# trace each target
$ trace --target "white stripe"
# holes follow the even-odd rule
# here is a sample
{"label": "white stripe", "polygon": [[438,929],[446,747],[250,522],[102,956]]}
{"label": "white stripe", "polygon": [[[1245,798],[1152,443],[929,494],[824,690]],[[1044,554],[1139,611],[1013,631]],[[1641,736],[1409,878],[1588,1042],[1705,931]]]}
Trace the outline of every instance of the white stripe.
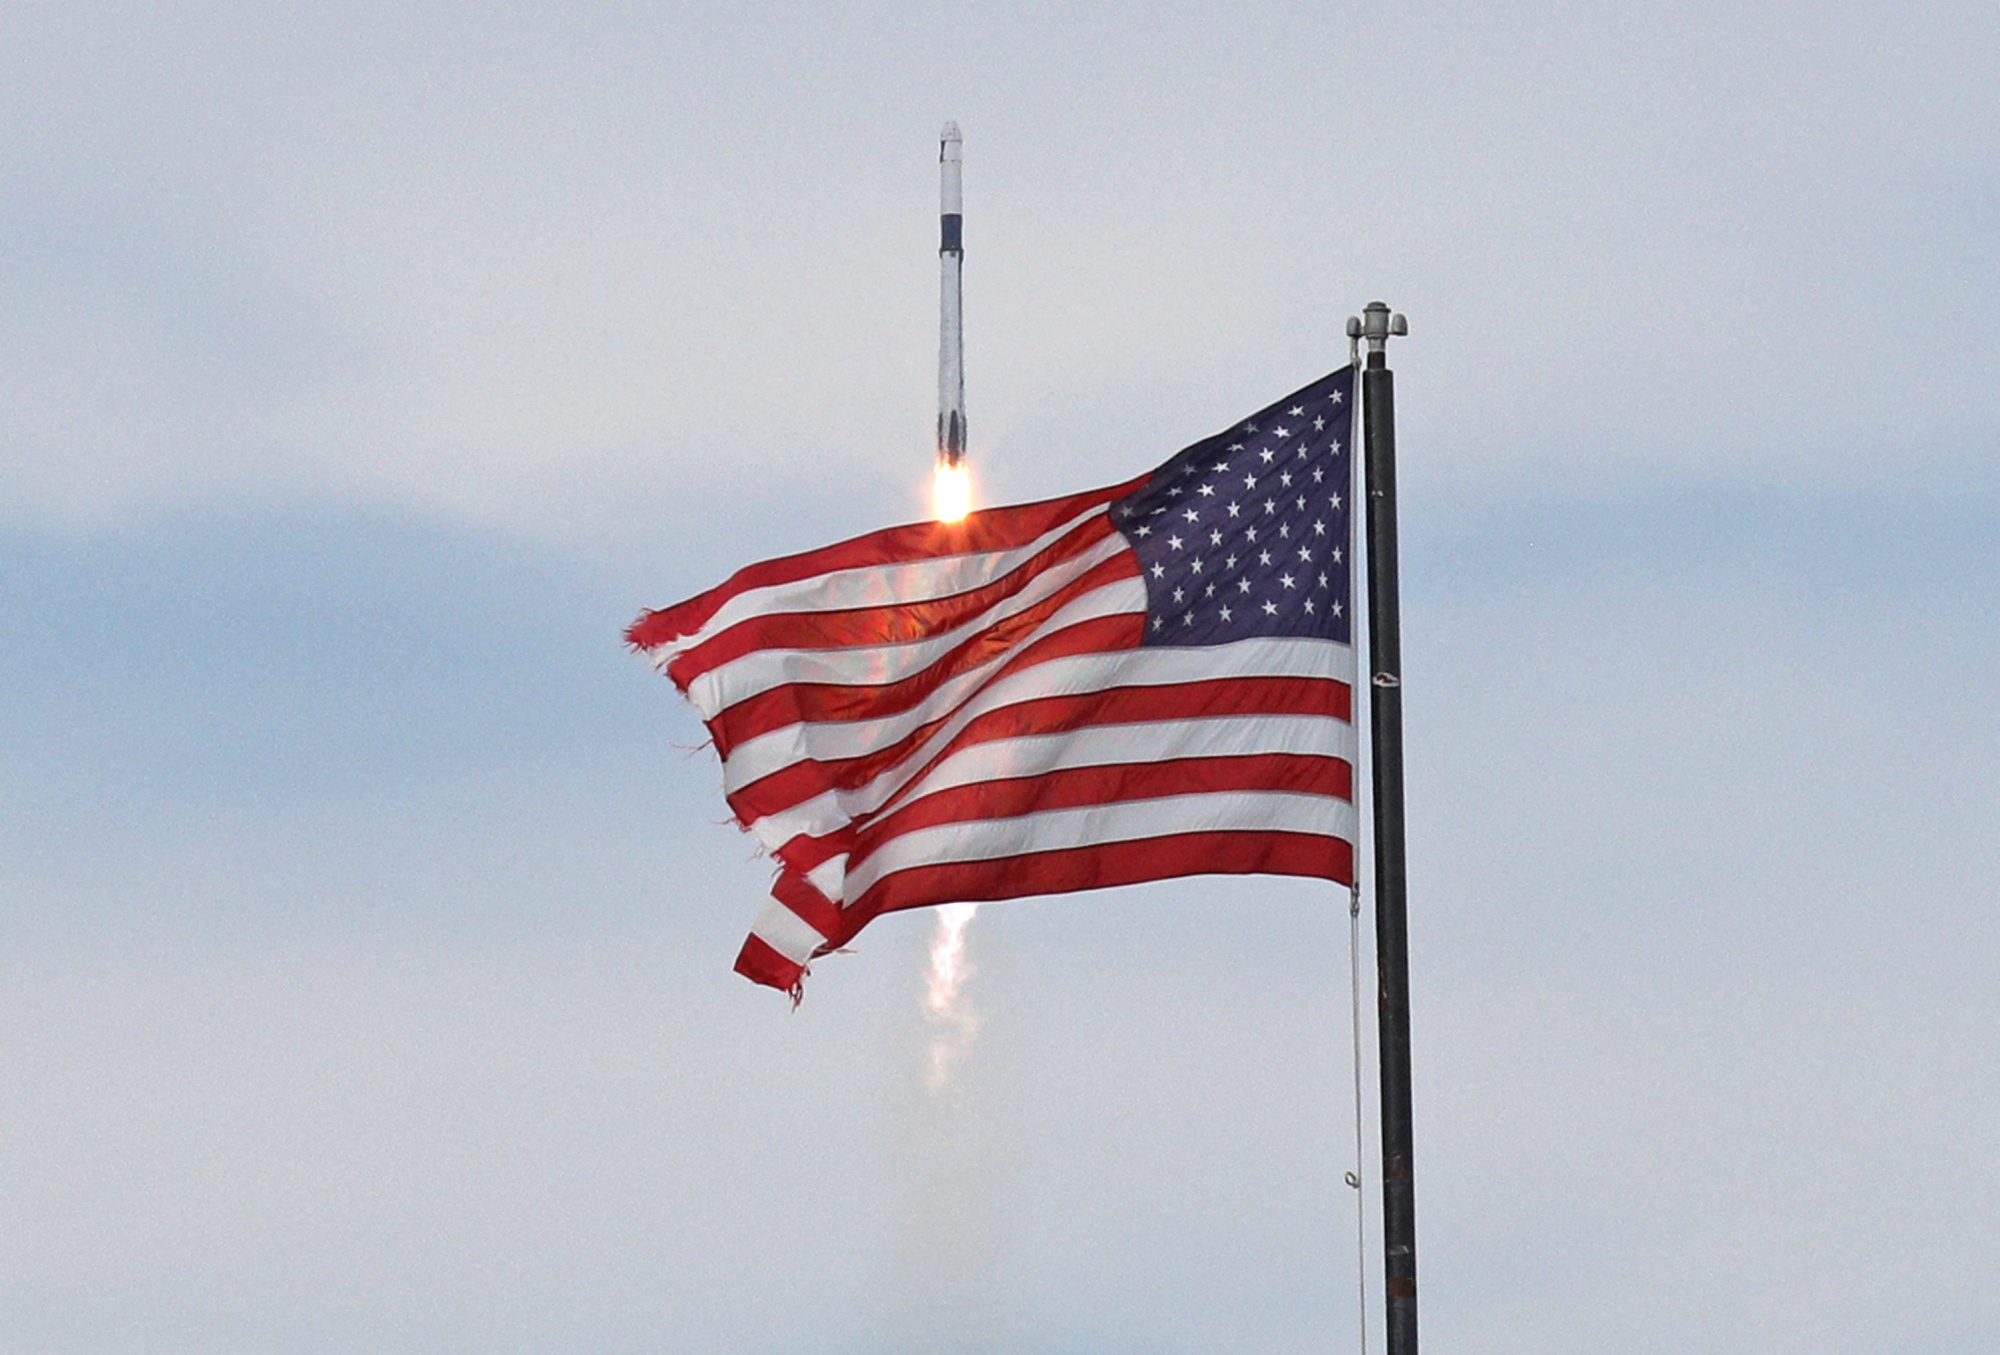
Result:
{"label": "white stripe", "polygon": [[[940,684],[938,688],[911,709],[872,720],[834,721],[799,721],[770,730],[737,746],[724,761],[725,790],[730,792],[801,760],[861,756],[889,746],[923,726],[953,713],[989,709],[988,690],[1008,691],[1017,678],[1054,664],[1069,664],[1067,657],[1048,660],[994,682],[994,675],[1034,642],[1085,621],[1123,614],[1142,614],[1145,607],[1144,584],[1135,576],[1114,581],[1074,598],[1048,617],[1021,642],[984,663]],[[1098,660],[1098,655],[1083,655],[1086,660]],[[963,718],[948,727],[955,731]]]}
{"label": "white stripe", "polygon": [[805,964],[827,939],[788,908],[774,898],[766,900],[751,929],[752,933],[782,955],[798,964]]}
{"label": "white stripe", "polygon": [[976,552],[893,564],[861,566],[814,575],[794,581],[745,590],[729,599],[694,633],[668,641],[650,652],[656,665],[663,668],[673,658],[747,618],[770,613],[827,611],[902,604],[969,591],[1000,578],[1071,532],[1088,519],[1108,513],[1109,501],[1080,511],[1026,545],[1009,550]]}
{"label": "white stripe", "polygon": [[1082,554],[1041,572],[1018,589],[950,630],[935,632],[920,640],[888,644],[806,649],[770,648],[754,650],[708,670],[688,685],[687,697],[705,719],[711,719],[731,705],[777,687],[796,683],[877,686],[889,684],[919,673],[972,636],[1042,602],[1101,563],[1131,549],[1123,537],[1114,533]]}
{"label": "white stripe", "polygon": [[[1189,757],[1222,757],[1288,754],[1339,758],[1354,763],[1355,729],[1350,721],[1319,715],[1239,715],[1091,726],[1079,730],[988,741],[954,751],[930,769],[897,809],[943,790],[1005,778],[1029,777],[1076,768],[1151,763]],[[752,831],[773,850],[801,834],[821,836],[870,818],[892,792],[883,777],[855,792],[829,792],[752,823]]]}
{"label": "white stripe", "polygon": [[841,894],[848,858],[847,853],[838,853],[807,872],[805,878],[827,898],[836,902],[841,901]]}
{"label": "white stripe", "polygon": [[1079,730],[988,742],[957,751],[937,764],[912,794],[898,803],[897,809],[943,790],[1000,779],[1022,778],[1082,767],[1159,763],[1184,758],[1292,754],[1340,758],[1353,762],[1355,728],[1348,720],[1318,715],[1240,715],[1178,719],[1119,725],[1098,725]]}
{"label": "white stripe", "polygon": [[1300,833],[1354,841],[1356,817],[1351,801],[1330,797],[1280,792],[1218,792],[1049,811],[1012,818],[937,825],[896,837],[849,873],[844,895],[856,900],[881,878],[901,870],[945,863],[992,860],[1023,854],[1207,831],[1271,831]]}
{"label": "white stripe", "polygon": [[[1009,705],[1050,696],[1078,695],[1122,687],[1164,685],[1218,679],[1261,677],[1331,678],[1352,684],[1355,672],[1353,647],[1317,638],[1260,638],[1201,648],[1137,648],[1054,658],[1010,674],[954,704],[944,689],[909,712],[876,720],[800,723],[771,731],[737,747],[724,762],[725,789],[730,793],[807,757],[824,761],[862,756],[888,746],[949,711],[952,716],[904,762],[882,774],[899,786],[922,768],[926,756],[944,744],[974,718]],[[1124,604],[1134,599],[1143,607],[1144,583],[1132,578],[1098,591],[1124,590]],[[1048,620],[1049,630],[1069,624],[1067,607]],[[961,695],[952,684],[949,696]]]}

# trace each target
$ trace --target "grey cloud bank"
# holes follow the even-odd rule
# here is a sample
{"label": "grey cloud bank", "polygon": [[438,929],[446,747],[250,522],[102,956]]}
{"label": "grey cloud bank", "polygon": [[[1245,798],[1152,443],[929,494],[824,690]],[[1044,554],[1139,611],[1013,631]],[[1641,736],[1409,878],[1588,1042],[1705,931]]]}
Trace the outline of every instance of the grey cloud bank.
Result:
{"label": "grey cloud bank", "polygon": [[[1205,881],[987,910],[973,936],[984,1029],[959,1100],[939,1106],[921,1088],[920,919],[890,919],[858,954],[825,962],[797,1016],[726,971],[767,873],[719,818],[709,762],[674,750],[695,728],[604,627],[590,650],[578,614],[630,582],[471,535],[346,519],[343,556],[291,523],[212,521],[187,542],[8,549],[10,577],[87,618],[130,596],[180,605],[56,712],[17,675],[5,713],[10,829],[0,840],[6,914],[4,1339],[23,1349],[1114,1349],[1317,1349],[1347,1325],[1340,901],[1274,882]],[[2000,589],[1989,527],[1946,509],[1903,524],[1858,560],[1834,545],[1877,513],[1764,498],[1727,519],[1686,504],[1563,513],[1494,504],[1483,527],[1413,530],[1410,614],[1426,1264],[1435,1339],[1496,1349],[1670,1349],[1879,1350],[1906,1327],[1902,1256],[1929,1248],[1957,1295],[1934,1346],[2000,1324],[1978,1278],[1994,1261],[2000,1104],[1980,1070],[1992,999],[1996,651],[1976,639]],[[73,675],[100,636],[14,610],[5,647]],[[131,735],[64,753],[105,728]]]}

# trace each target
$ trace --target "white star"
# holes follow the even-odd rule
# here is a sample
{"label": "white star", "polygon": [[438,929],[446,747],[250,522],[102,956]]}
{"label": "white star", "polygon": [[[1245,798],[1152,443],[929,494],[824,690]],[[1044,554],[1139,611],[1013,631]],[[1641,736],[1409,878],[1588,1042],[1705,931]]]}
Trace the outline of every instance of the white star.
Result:
{"label": "white star", "polygon": [[1247,578],[1243,578],[1238,581],[1238,585],[1240,593],[1249,594],[1252,590],[1252,582]]}
{"label": "white star", "polygon": [[1315,431],[1323,431],[1325,426],[1325,421],[1324,417],[1316,417],[1313,424]]}
{"label": "white star", "polygon": [[1295,502],[1297,509],[1303,512],[1307,501],[1303,495],[1296,496]]}
{"label": "white star", "polygon": [[1315,605],[1311,599],[1307,598],[1304,602],[1304,609],[1307,614],[1315,614]]}
{"label": "white star", "polygon": [[1223,540],[1223,535],[1220,530],[1212,530],[1210,534],[1211,545],[1221,545]]}
{"label": "white star", "polygon": [[1247,473],[1244,478],[1247,489],[1254,489],[1256,485],[1256,481],[1255,476]]}
{"label": "white star", "polygon": [[1190,568],[1192,573],[1197,574],[1201,573],[1203,564],[1202,560],[1197,557],[1190,560]]}
{"label": "white star", "polygon": [[1304,413],[1304,407],[1295,405],[1287,411],[1288,416],[1293,417],[1301,417]]}
{"label": "white star", "polygon": [[1230,608],[1226,604],[1220,608],[1219,614],[1222,621],[1226,623],[1232,621],[1232,613]]}
{"label": "white star", "polygon": [[1193,523],[1199,521],[1199,513],[1194,509],[1191,508],[1185,511],[1183,515],[1188,522]]}
{"label": "white star", "polygon": [[1205,484],[1197,488],[1197,493],[1204,497],[1212,497],[1215,491],[1213,485],[1209,484]]}
{"label": "white star", "polygon": [[1134,535],[1138,537],[1145,537],[1150,536],[1152,530],[1150,525],[1141,524],[1134,529]]}
{"label": "white star", "polygon": [[1152,629],[1157,630],[1163,627],[1163,618],[1158,617],[1154,617],[1151,623]]}
{"label": "white star", "polygon": [[1341,506],[1341,500],[1340,495],[1336,494],[1330,497],[1330,505],[1337,512]]}
{"label": "white star", "polygon": [[1226,510],[1231,519],[1239,516],[1240,503],[1236,502],[1231,502],[1225,506]]}
{"label": "white star", "polygon": [[1171,496],[1176,497],[1180,496],[1183,492],[1182,488],[1178,485],[1169,487],[1167,492]]}
{"label": "white star", "polygon": [[1211,599],[1215,594],[1216,584],[1210,583],[1204,588],[1204,596]]}
{"label": "white star", "polygon": [[1243,426],[1246,433],[1254,434],[1259,431],[1258,425],[1251,423],[1247,423]]}
{"label": "white star", "polygon": [[1336,601],[1331,604],[1330,609],[1332,615],[1337,616],[1342,615],[1342,604]]}
{"label": "white star", "polygon": [[1292,479],[1290,472],[1288,471],[1280,474],[1280,482],[1282,487],[1290,487]]}
{"label": "white star", "polygon": [[1293,576],[1288,573],[1280,576],[1279,581],[1282,586],[1288,590],[1295,588],[1296,582]]}
{"label": "white star", "polygon": [[1273,616],[1277,615],[1277,608],[1275,603],[1271,601],[1265,601],[1262,605],[1262,609],[1266,615]]}
{"label": "white star", "polygon": [[1330,403],[1335,404],[1340,404],[1343,399],[1343,393],[1337,390],[1330,393]]}
{"label": "white star", "polygon": [[1315,535],[1325,535],[1325,525],[1323,520],[1316,520],[1313,525]]}
{"label": "white star", "polygon": [[1279,529],[1279,534],[1282,539],[1289,539],[1289,524],[1281,521]]}
{"label": "white star", "polygon": [[1229,468],[1229,463],[1225,460],[1215,463],[1212,467],[1212,471],[1216,473],[1225,473]]}
{"label": "white star", "polygon": [[1269,551],[1260,551],[1258,556],[1260,565],[1269,566],[1272,562],[1272,558]]}
{"label": "white star", "polygon": [[1336,547],[1332,553],[1333,562],[1337,564],[1342,562],[1343,556],[1343,552],[1340,548]]}
{"label": "white star", "polygon": [[1327,587],[1329,583],[1329,579],[1328,575],[1324,573],[1320,573],[1317,579],[1319,586],[1323,588]]}
{"label": "white star", "polygon": [[1178,587],[1173,590],[1172,596],[1172,600],[1178,603],[1185,600],[1184,590]]}
{"label": "white star", "polygon": [[1227,449],[1230,452],[1239,452],[1245,449],[1245,444],[1239,443],[1230,444]]}
{"label": "white star", "polygon": [[1336,439],[1330,442],[1330,451],[1337,455],[1341,450],[1341,443]]}
{"label": "white star", "polygon": [[1165,574],[1165,566],[1161,563],[1155,563],[1152,567],[1151,572],[1154,578],[1159,579],[1163,579]]}
{"label": "white star", "polygon": [[1262,460],[1265,464],[1269,464],[1273,461],[1275,454],[1274,449],[1267,448],[1261,450],[1259,454]]}
{"label": "white star", "polygon": [[1296,450],[1296,458],[1304,460],[1308,455],[1308,449],[1302,442]]}
{"label": "white star", "polygon": [[1183,614],[1182,621],[1184,626],[1191,626],[1193,623],[1193,614],[1191,612]]}
{"label": "white star", "polygon": [[1230,554],[1225,561],[1225,568],[1233,569],[1237,563],[1237,558],[1234,554]]}
{"label": "white star", "polygon": [[1248,540],[1253,543],[1258,539],[1256,526],[1252,525],[1245,528],[1245,533]]}
{"label": "white star", "polygon": [[1178,536],[1169,536],[1168,543],[1171,549],[1176,550],[1182,549],[1183,545],[1182,539]]}
{"label": "white star", "polygon": [[1310,563],[1312,558],[1310,550],[1304,546],[1298,548],[1298,555],[1303,562]]}
{"label": "white star", "polygon": [[1275,436],[1280,439],[1286,439],[1291,435],[1291,431],[1287,428],[1280,426],[1273,430]]}
{"label": "white star", "polygon": [[1267,515],[1275,512],[1275,501],[1270,499],[1264,500],[1264,510]]}
{"label": "white star", "polygon": [[1315,483],[1322,483],[1324,476],[1324,467],[1317,467],[1313,469],[1312,478]]}

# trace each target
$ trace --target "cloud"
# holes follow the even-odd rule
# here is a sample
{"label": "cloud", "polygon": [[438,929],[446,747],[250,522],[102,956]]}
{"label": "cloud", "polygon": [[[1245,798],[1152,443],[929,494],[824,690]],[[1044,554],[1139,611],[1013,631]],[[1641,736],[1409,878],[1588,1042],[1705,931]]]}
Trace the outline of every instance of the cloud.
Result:
{"label": "cloud", "polygon": [[[769,874],[722,816],[697,726],[616,636],[636,609],[693,593],[743,563],[922,513],[931,409],[931,134],[946,115],[966,124],[971,414],[980,494],[995,502],[1121,478],[1343,358],[1339,320],[1376,294],[1412,315],[1401,383],[1423,1271],[1433,1338],[1487,1349],[1869,1351],[1904,1342],[1994,1343],[1995,1101],[1977,1063],[1993,1020],[1994,394],[1994,117],[1986,9],[1622,8],[1396,14],[1311,7],[943,11],[918,6],[497,10],[23,12],[0,59],[0,397],[0,1347],[83,1350],[701,1348],[1319,1349],[1351,1319],[1341,901],[1281,881],[1197,881],[982,911],[976,937],[982,1037],[949,1109],[922,1092],[922,918],[888,918],[817,972],[800,1014],[727,972]],[[1916,1254],[1946,1299],[1911,1320],[1903,1259]]]}
{"label": "cloud", "polygon": [[1668,8],[1637,24],[1616,7],[1448,21],[1279,6],[1251,17],[1200,10],[947,17],[910,5],[717,15],[700,7],[480,16],[432,5],[384,19],[352,7],[285,21],[227,8],[165,20],[49,12],[23,24],[8,93],[23,132],[0,157],[26,208],[0,223],[13,271],[0,280],[0,370],[11,515],[103,523],[159,505],[316,493],[444,511],[572,542],[628,532],[696,489],[708,501],[805,473],[841,492],[900,494],[924,455],[929,418],[931,134],[946,110],[968,125],[969,339],[974,426],[988,485],[1002,495],[1050,493],[1075,477],[1117,478],[1340,359],[1340,319],[1375,292],[1411,314],[1409,433],[1455,484],[1878,480],[1881,460],[1977,475],[1990,445],[1994,205],[1975,9],[1945,7],[1884,27],[1863,14],[1814,14],[1807,42],[1789,12]]}
{"label": "cloud", "polygon": [[[948,1108],[927,1095],[920,995],[929,918],[886,918],[852,955],[825,960],[799,1014],[727,971],[769,872],[719,819],[711,765],[667,746],[693,728],[661,684],[586,615],[637,583],[496,535],[397,517],[169,519],[138,539],[13,538],[3,736],[12,751],[106,726],[92,758],[10,756],[0,886],[6,900],[3,1342],[80,1350],[371,1344],[406,1350],[693,1344],[712,1349],[1205,1349],[1234,1340],[1302,1352],[1350,1322],[1343,900],[1294,882],[1205,880],[983,910],[974,997],[988,1023]],[[1992,1267],[1992,1099],[1973,1064],[1991,1020],[1991,704],[2000,673],[1980,628],[1996,589],[1990,517],[1972,506],[1773,497],[1432,505],[1410,521],[1407,613],[1421,1209],[1427,1320],[1437,1339],[1513,1348],[1734,1350],[1746,1328],[1773,1351],[1876,1348],[1909,1322],[1893,1255],[1933,1244],[1956,1299],[1927,1330],[1946,1340],[2000,1325],[1975,1278]],[[96,619],[122,596],[134,620],[99,668]],[[250,739],[202,738],[234,710]]]}

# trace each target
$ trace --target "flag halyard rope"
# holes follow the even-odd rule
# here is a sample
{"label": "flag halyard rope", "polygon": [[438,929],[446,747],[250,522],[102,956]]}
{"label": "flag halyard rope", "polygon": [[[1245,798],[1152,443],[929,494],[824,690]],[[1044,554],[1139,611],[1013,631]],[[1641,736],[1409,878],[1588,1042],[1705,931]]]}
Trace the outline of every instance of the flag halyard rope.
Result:
{"label": "flag halyard rope", "polygon": [[1350,954],[1350,981],[1354,1130],[1354,1168],[1345,1173],[1345,1182],[1351,1188],[1355,1202],[1358,1347],[1361,1355],[1367,1355],[1367,1312],[1365,1205],[1362,1175],[1364,1144],[1360,983],[1360,891],[1358,883],[1350,887],[1349,926]]}

